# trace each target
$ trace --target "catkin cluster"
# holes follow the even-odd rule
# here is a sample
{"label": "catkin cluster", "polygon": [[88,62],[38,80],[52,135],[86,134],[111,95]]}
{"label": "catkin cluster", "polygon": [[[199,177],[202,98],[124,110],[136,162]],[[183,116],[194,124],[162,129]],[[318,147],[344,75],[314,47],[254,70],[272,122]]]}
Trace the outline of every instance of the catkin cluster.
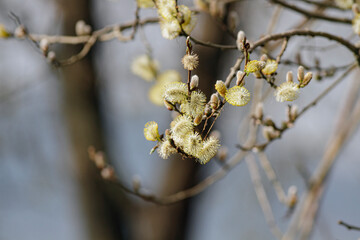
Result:
{"label": "catkin cluster", "polygon": [[[279,59],[276,60],[270,59],[265,54],[258,60],[250,60],[247,53],[249,45],[246,39],[244,32],[240,31],[238,35],[239,50],[244,51],[247,57],[243,71],[239,70],[236,75],[236,85],[232,87],[220,80],[216,82],[215,87],[216,93],[212,94],[209,101],[207,101],[205,94],[198,89],[199,81],[199,77],[196,75],[191,76],[191,72],[196,69],[199,63],[199,56],[192,52],[190,37],[187,38],[186,43],[187,47],[185,56],[181,59],[184,69],[188,70],[188,82],[184,83],[176,80],[166,80],[160,81],[158,75],[157,64],[147,57],[140,58],[133,63],[132,69],[135,74],[145,79],[155,79],[158,83],[155,85],[163,88],[156,93],[161,93],[161,98],[159,102],[163,101],[166,108],[171,111],[175,111],[179,114],[170,124],[170,128],[166,130],[164,135],[159,135],[157,123],[152,121],[145,124],[144,134],[146,139],[150,141],[157,141],[157,145],[152,149],[151,154],[156,148],[161,157],[166,159],[171,155],[175,153],[179,153],[186,157],[195,158],[202,164],[209,162],[217,153],[220,146],[219,141],[215,136],[207,136],[213,125],[206,131],[207,121],[213,117],[215,122],[226,102],[234,106],[244,106],[248,104],[250,100],[250,92],[244,87],[245,83],[245,77],[252,73],[258,78],[263,78],[272,85],[276,90],[274,94],[277,101],[281,102],[288,101],[292,101],[298,98],[299,94],[299,89],[308,85],[312,77],[311,71],[305,74],[303,66],[299,66],[297,74],[298,83],[294,83],[292,72],[287,72],[286,81],[279,86],[274,84]],[[202,132],[197,131],[197,126],[201,124],[205,120]]]}
{"label": "catkin cluster", "polygon": [[[178,110],[180,114],[170,123],[170,128],[161,139],[157,138],[158,134],[158,127],[152,122],[150,122],[145,125],[144,134],[147,140],[154,141],[158,141],[158,152],[161,157],[165,159],[169,157],[172,154],[178,152],[188,157],[196,158],[202,165],[208,162],[215,156],[220,145],[218,139],[212,136],[208,137],[204,137],[196,130],[196,126],[200,124],[205,116],[206,97],[205,94],[198,90],[196,85],[191,90],[186,83],[178,82],[171,82],[165,86],[164,94],[163,97],[165,106],[170,110]],[[198,82],[198,78],[195,74],[192,79],[196,82]]]}
{"label": "catkin cluster", "polygon": [[177,5],[175,0],[137,0],[138,6],[142,8],[147,8],[156,7],[159,15],[160,21],[159,20],[162,36],[167,39],[173,39],[179,36],[183,30],[186,34],[190,34],[194,28],[196,24],[196,20],[195,15],[187,6],[183,5]]}

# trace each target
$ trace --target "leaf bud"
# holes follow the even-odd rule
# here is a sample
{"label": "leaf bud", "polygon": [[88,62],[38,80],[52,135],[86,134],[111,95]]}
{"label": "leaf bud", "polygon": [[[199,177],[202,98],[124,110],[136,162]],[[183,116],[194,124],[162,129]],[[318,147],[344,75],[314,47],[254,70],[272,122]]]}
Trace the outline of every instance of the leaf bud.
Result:
{"label": "leaf bud", "polygon": [[91,26],[86,24],[84,20],[79,20],[78,22],[77,20],[75,27],[75,31],[76,35],[81,36],[85,35],[89,35],[90,34],[92,29]]}
{"label": "leaf bud", "polygon": [[194,118],[194,125],[197,126],[201,123],[203,118],[203,114],[200,114]]}
{"label": "leaf bud", "polygon": [[286,75],[286,81],[289,83],[293,83],[293,75],[292,71],[288,71]]}
{"label": "leaf bud", "polygon": [[191,70],[192,70],[196,69],[199,63],[199,58],[197,54],[186,54],[181,60],[184,67],[184,69]]}
{"label": "leaf bud", "polygon": [[297,194],[297,187],[293,185],[289,187],[287,197],[287,203],[290,208],[293,208],[296,204],[298,199]]}
{"label": "leaf bud", "polygon": [[300,86],[300,87],[304,87],[308,85],[309,84],[311,80],[313,75],[312,72],[309,72],[305,74],[304,79]]}
{"label": "leaf bud", "polygon": [[220,80],[218,80],[215,85],[215,89],[216,89],[220,96],[225,97],[225,95],[227,91],[227,90],[226,86],[224,82]]}
{"label": "leaf bud", "polygon": [[174,110],[174,106],[168,101],[165,99],[164,100],[164,104],[166,108],[170,111],[173,111]]}
{"label": "leaf bud", "polygon": [[219,105],[219,99],[217,94],[215,92],[213,95],[212,93],[210,100],[210,104],[213,109],[217,109]]}
{"label": "leaf bud", "polygon": [[56,59],[56,55],[54,51],[49,51],[47,54],[47,58],[50,63],[53,63]]}
{"label": "leaf bud", "polygon": [[260,59],[260,61],[262,61],[266,62],[268,60],[268,56],[265,54],[263,54]]}
{"label": "leaf bud", "polygon": [[246,38],[244,31],[239,31],[237,35],[236,45],[237,45],[238,50],[242,51],[243,49],[244,51],[244,46],[245,36]]}
{"label": "leaf bud", "polygon": [[264,131],[262,131],[264,138],[268,141],[270,141],[279,137],[280,136],[280,132],[276,130],[271,126],[264,126],[262,130]]}
{"label": "leaf bud", "polygon": [[263,102],[262,104],[261,102],[257,104],[255,110],[255,117],[256,119],[260,119],[260,121],[263,117]]}
{"label": "leaf bud", "polygon": [[244,85],[244,81],[243,81],[246,74],[246,73],[242,71],[238,71],[236,74],[237,79],[236,84],[238,86],[242,86]]}
{"label": "leaf bud", "polygon": [[44,53],[46,54],[48,52],[49,48],[49,43],[48,39],[44,38],[40,40],[39,45],[40,48],[43,52]]}
{"label": "leaf bud", "polygon": [[287,113],[289,121],[290,122],[294,122],[296,119],[298,115],[298,107],[295,105],[293,105],[288,108],[287,109],[288,112]]}
{"label": "leaf bud", "polygon": [[220,147],[217,153],[217,157],[220,161],[224,162],[226,159],[228,155],[228,148],[223,146],[224,147]]}
{"label": "leaf bud", "polygon": [[16,28],[14,32],[14,36],[17,38],[24,38],[26,35],[26,31],[24,26],[22,25],[21,25],[17,27]]}
{"label": "leaf bud", "polygon": [[304,68],[303,66],[299,66],[298,69],[297,74],[297,78],[300,84],[301,83],[302,83],[304,79]]}
{"label": "leaf bud", "polygon": [[96,152],[94,156],[93,160],[97,168],[102,169],[106,166],[106,164],[104,154],[103,152]]}
{"label": "leaf bud", "polygon": [[106,167],[101,170],[101,175],[103,179],[108,180],[113,180],[115,177],[115,172],[113,167],[109,166]]}
{"label": "leaf bud", "polygon": [[205,107],[205,108],[204,112],[206,116],[210,116],[212,112],[212,111],[211,107],[207,104]]}
{"label": "leaf bud", "polygon": [[198,87],[199,83],[199,77],[197,75],[193,75],[191,78],[190,85],[190,90],[193,90]]}

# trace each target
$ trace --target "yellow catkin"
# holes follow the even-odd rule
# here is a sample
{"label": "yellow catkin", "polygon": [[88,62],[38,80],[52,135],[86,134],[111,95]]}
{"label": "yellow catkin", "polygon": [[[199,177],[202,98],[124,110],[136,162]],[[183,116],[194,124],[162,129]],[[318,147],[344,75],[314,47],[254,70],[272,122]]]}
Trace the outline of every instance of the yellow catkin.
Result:
{"label": "yellow catkin", "polygon": [[177,71],[173,70],[168,70],[164,72],[157,76],[156,80],[156,84],[153,85],[150,89],[148,93],[148,96],[151,102],[159,106],[163,106],[165,87],[166,85],[172,82],[179,82],[181,81],[181,77],[179,73]]}
{"label": "yellow catkin", "polygon": [[154,80],[158,70],[158,63],[152,59],[147,55],[141,55],[134,59],[134,60],[131,65],[131,69],[134,74],[138,76],[147,81],[152,81]]}
{"label": "yellow catkin", "polygon": [[178,36],[179,36],[181,29],[179,22],[175,19],[171,20],[167,20],[161,19],[160,22],[161,32],[163,37],[170,40],[174,39]]}
{"label": "yellow catkin", "polygon": [[173,82],[168,84],[163,88],[165,89],[164,94],[164,99],[174,104],[179,103],[184,103],[187,101],[188,95],[188,91],[187,86],[185,83],[179,82]]}
{"label": "yellow catkin", "polygon": [[293,82],[285,82],[278,86],[275,92],[275,96],[277,101],[280,102],[288,101],[292,101],[298,98],[299,94],[299,85]]}
{"label": "yellow catkin", "polygon": [[246,66],[245,67],[244,72],[248,74],[251,73],[257,72],[263,69],[264,68],[266,63],[262,61],[255,60],[251,60],[253,61],[248,62]]}
{"label": "yellow catkin", "polygon": [[190,34],[196,24],[196,19],[193,12],[185,5],[179,5],[176,10],[176,5],[175,0],[157,0],[158,13],[160,17],[160,24],[162,36],[167,39],[173,39],[180,35],[181,30],[183,30],[188,34]]}
{"label": "yellow catkin", "polygon": [[168,159],[169,156],[176,153],[177,152],[175,148],[172,146],[169,140],[162,141],[157,151],[161,158],[166,159]]}
{"label": "yellow catkin", "polygon": [[353,19],[352,22],[352,26],[353,30],[356,34],[360,35],[360,14],[356,14]]}
{"label": "yellow catkin", "polygon": [[343,9],[351,9],[352,6],[354,2],[354,0],[335,0],[335,4],[339,7]]}
{"label": "yellow catkin", "polygon": [[220,80],[218,80],[215,85],[215,89],[216,89],[220,96],[225,97],[225,95],[227,91],[227,90],[226,86],[224,82]]}
{"label": "yellow catkin", "polygon": [[0,38],[7,38],[11,35],[1,23],[0,26]]}
{"label": "yellow catkin", "polygon": [[137,0],[137,5],[141,8],[150,8],[155,6],[153,0]]}
{"label": "yellow catkin", "polygon": [[190,155],[196,157],[201,152],[203,145],[203,143],[200,135],[196,132],[191,132],[193,133],[188,134],[184,140],[184,142],[183,147],[185,152]]}
{"label": "yellow catkin", "polygon": [[201,150],[197,156],[201,164],[205,164],[211,160],[216,154],[220,146],[219,141],[217,138],[210,136],[208,139],[203,142],[203,145]]}
{"label": "yellow catkin", "polygon": [[170,130],[172,139],[173,139],[177,146],[183,146],[185,142],[184,141],[187,135],[193,132],[194,126],[192,120],[188,117],[183,115],[179,115],[175,120],[171,122],[170,126],[171,126]]}
{"label": "yellow catkin", "polygon": [[160,137],[158,130],[158,124],[156,122],[152,121],[145,123],[144,134],[145,138],[149,141],[157,141],[161,138]]}
{"label": "yellow catkin", "polygon": [[203,113],[205,106],[206,102],[206,98],[205,94],[199,91],[194,91],[191,93],[191,97],[189,101],[187,101],[181,105],[181,111],[187,115],[193,118],[197,117],[198,115]]}
{"label": "yellow catkin", "polygon": [[277,64],[276,60],[268,59],[265,66],[262,70],[263,74],[267,75],[271,75],[271,74],[275,73],[278,67],[278,62]]}
{"label": "yellow catkin", "polygon": [[250,100],[250,94],[248,90],[245,87],[235,86],[229,89],[228,90],[225,96],[226,101],[230,104],[236,106],[243,106],[247,104]]}
{"label": "yellow catkin", "polygon": [[196,69],[199,63],[199,59],[197,54],[186,54],[182,59],[181,61],[184,67],[184,69],[191,70],[192,70]]}

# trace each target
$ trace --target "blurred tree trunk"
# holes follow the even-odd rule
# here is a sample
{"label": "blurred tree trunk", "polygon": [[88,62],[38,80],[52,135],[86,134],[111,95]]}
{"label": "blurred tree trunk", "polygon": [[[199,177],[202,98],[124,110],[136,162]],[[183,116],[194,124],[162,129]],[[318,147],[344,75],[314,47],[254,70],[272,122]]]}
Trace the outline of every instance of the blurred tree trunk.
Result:
{"label": "blurred tree trunk", "polygon": [[[104,149],[104,141],[102,133],[100,114],[99,108],[98,89],[97,83],[94,74],[92,61],[89,55],[86,58],[73,65],[61,69],[63,79],[64,93],[64,109],[66,117],[70,142],[74,164],[79,183],[79,193],[87,234],[86,239],[102,240],[115,239],[121,239],[121,227],[119,223],[118,210],[104,188],[104,183],[100,180],[98,172],[90,161],[87,154],[87,150],[90,145],[94,145],[99,149]],[[76,22],[82,19],[89,23],[91,22],[90,9],[90,1],[86,0],[56,0],[63,20],[63,33],[66,35],[74,35]],[[76,47],[67,45],[61,49],[62,58],[71,56],[79,51],[79,46]]]}

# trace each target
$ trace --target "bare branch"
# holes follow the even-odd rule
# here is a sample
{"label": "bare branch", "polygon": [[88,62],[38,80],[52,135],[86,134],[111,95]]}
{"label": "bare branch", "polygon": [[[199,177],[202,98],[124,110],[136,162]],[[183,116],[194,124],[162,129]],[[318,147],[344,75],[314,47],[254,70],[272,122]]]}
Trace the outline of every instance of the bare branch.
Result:
{"label": "bare branch", "polygon": [[355,230],[360,231],[360,227],[348,224],[343,221],[340,220],[338,223],[338,224],[343,226],[347,228],[349,230]]}
{"label": "bare branch", "polygon": [[307,30],[298,30],[294,29],[296,30],[291,30],[286,32],[270,35],[268,35],[254,42],[249,50],[250,53],[255,49],[258,47],[263,45],[270,41],[272,41],[288,37],[289,38],[295,36],[304,36],[321,37],[336,41],[345,47],[349,50],[354,53],[354,54],[359,63],[360,59],[359,54],[359,48],[355,46],[355,45],[341,37],[328,33],[324,32]]}
{"label": "bare branch", "polygon": [[269,0],[269,1],[282,6],[289,9],[302,14],[310,18],[314,18],[327,21],[345,24],[351,24],[352,22],[352,20],[347,18],[342,18],[332,17],[317,13],[318,12],[311,12],[298,7],[281,0]]}
{"label": "bare branch", "polygon": [[269,161],[265,152],[261,151],[257,153],[257,155],[260,161],[261,165],[265,172],[269,180],[272,184],[273,186],[279,201],[280,202],[285,205],[287,205],[287,198],[282,186],[280,182],[277,177],[275,172],[271,165],[270,161]]}
{"label": "bare branch", "polygon": [[237,145],[238,148],[244,151],[251,151],[255,150],[256,151],[263,150],[270,144],[275,140],[280,139],[286,130],[287,131],[299,118],[299,117],[312,107],[314,106],[333,89],[342,81],[344,80],[347,75],[357,67],[357,63],[355,63],[347,69],[344,73],[335,80],[333,84],[332,84],[327,88],[318,96],[312,101],[308,104],[300,111],[295,119],[290,123],[284,122],[283,126],[280,128],[276,128],[276,126],[274,126],[279,132],[280,133],[278,137],[270,140],[262,144],[258,144],[248,147]]}
{"label": "bare branch", "polygon": [[262,183],[261,184],[261,179],[257,165],[255,160],[252,155],[249,155],[245,160],[247,164],[253,185],[260,205],[264,214],[267,223],[272,233],[277,239],[281,239],[283,235],[283,234],[280,230],[276,224],[276,222],[272,210]]}
{"label": "bare branch", "polygon": [[306,239],[310,235],[313,228],[313,224],[317,215],[319,207],[324,191],[324,185],[335,162],[341,150],[347,141],[355,132],[355,128],[359,125],[360,119],[360,99],[359,97],[354,105],[355,98],[350,95],[347,99],[345,106],[340,109],[341,110],[355,105],[353,111],[349,111],[347,116],[338,115],[340,119],[344,119],[343,121],[339,121],[335,129],[333,136],[327,146],[322,159],[318,165],[318,166],[311,178],[310,183],[310,189],[305,195],[301,204],[297,211],[297,214],[284,237],[284,240],[293,239]]}

